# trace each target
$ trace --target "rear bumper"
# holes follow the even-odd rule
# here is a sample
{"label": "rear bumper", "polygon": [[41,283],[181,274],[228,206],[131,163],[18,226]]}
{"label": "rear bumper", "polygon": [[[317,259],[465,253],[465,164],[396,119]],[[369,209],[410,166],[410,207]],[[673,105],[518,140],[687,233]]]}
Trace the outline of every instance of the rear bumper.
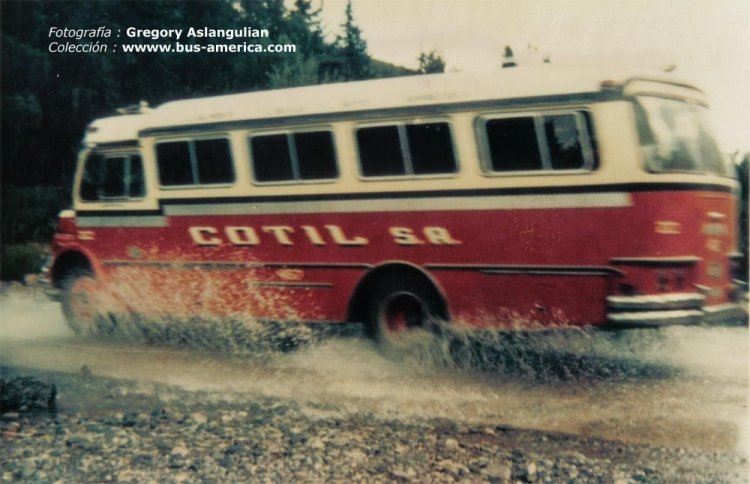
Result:
{"label": "rear bumper", "polygon": [[57,302],[61,301],[61,291],[53,285],[52,280],[52,271],[51,271],[53,259],[49,256],[41,269],[41,275],[39,282],[45,293],[50,300]]}
{"label": "rear bumper", "polygon": [[622,296],[611,296],[607,298],[608,308],[607,325],[614,327],[657,327],[673,325],[716,324],[746,324],[748,316],[747,308],[740,304],[730,303],[713,306],[705,306],[705,295],[697,293],[673,293],[660,295]]}

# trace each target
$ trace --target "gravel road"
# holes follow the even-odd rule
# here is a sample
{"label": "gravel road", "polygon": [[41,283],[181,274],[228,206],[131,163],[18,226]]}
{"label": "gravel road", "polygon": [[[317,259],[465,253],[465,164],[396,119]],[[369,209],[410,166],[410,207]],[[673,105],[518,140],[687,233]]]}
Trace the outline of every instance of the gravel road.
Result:
{"label": "gravel road", "polygon": [[393,420],[370,414],[342,414],[332,407],[304,408],[292,401],[270,398],[247,398],[199,391],[194,393],[176,387],[97,377],[85,371],[78,375],[1,367],[6,382],[21,375],[56,384],[58,392],[56,412],[34,409],[2,413],[1,477],[4,482],[287,482],[337,481],[342,482],[598,482],[744,482],[747,476],[747,459],[732,453],[627,444],[615,441],[514,428],[502,425],[475,425],[443,419],[414,418]]}

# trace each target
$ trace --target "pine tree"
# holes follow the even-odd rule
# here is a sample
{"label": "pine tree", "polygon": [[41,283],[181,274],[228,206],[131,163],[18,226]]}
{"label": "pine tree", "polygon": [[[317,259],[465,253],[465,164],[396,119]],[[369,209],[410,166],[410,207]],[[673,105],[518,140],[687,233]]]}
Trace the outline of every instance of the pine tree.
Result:
{"label": "pine tree", "polygon": [[341,64],[339,74],[342,79],[349,80],[363,79],[371,76],[371,60],[367,52],[367,46],[366,42],[363,38],[359,27],[354,22],[351,0],[348,0],[345,13],[346,17],[345,22],[342,26],[344,30],[343,36],[338,36],[336,44],[342,50],[343,61]]}

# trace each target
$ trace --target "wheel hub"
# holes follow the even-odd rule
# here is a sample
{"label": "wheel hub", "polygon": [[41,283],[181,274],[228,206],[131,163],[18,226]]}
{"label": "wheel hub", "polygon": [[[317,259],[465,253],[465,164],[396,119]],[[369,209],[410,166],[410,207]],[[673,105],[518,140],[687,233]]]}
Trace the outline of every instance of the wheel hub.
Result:
{"label": "wheel hub", "polygon": [[413,328],[422,326],[425,314],[422,301],[413,294],[403,292],[391,296],[386,302],[383,314],[384,321],[384,325],[388,332],[403,332]]}

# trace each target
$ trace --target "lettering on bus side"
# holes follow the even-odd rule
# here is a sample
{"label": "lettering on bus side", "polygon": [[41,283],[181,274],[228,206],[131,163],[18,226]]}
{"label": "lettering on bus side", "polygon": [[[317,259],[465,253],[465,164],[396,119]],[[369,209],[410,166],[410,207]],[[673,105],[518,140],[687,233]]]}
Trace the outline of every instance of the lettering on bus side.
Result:
{"label": "lettering on bus side", "polygon": [[[192,226],[188,228],[188,232],[193,242],[199,246],[213,247],[227,244],[235,246],[246,246],[250,247],[260,245],[264,239],[269,239],[282,246],[291,246],[299,242],[303,242],[318,246],[333,244],[343,246],[363,246],[369,244],[369,240],[365,237],[346,233],[344,229],[337,225],[326,225],[319,227],[308,225],[297,227],[282,225],[265,225],[257,228],[250,226],[227,226],[220,228],[209,226]],[[453,237],[448,228],[435,226],[426,226],[418,230],[408,227],[389,227],[388,231],[394,243],[402,246],[431,245],[460,245],[461,241]]]}

